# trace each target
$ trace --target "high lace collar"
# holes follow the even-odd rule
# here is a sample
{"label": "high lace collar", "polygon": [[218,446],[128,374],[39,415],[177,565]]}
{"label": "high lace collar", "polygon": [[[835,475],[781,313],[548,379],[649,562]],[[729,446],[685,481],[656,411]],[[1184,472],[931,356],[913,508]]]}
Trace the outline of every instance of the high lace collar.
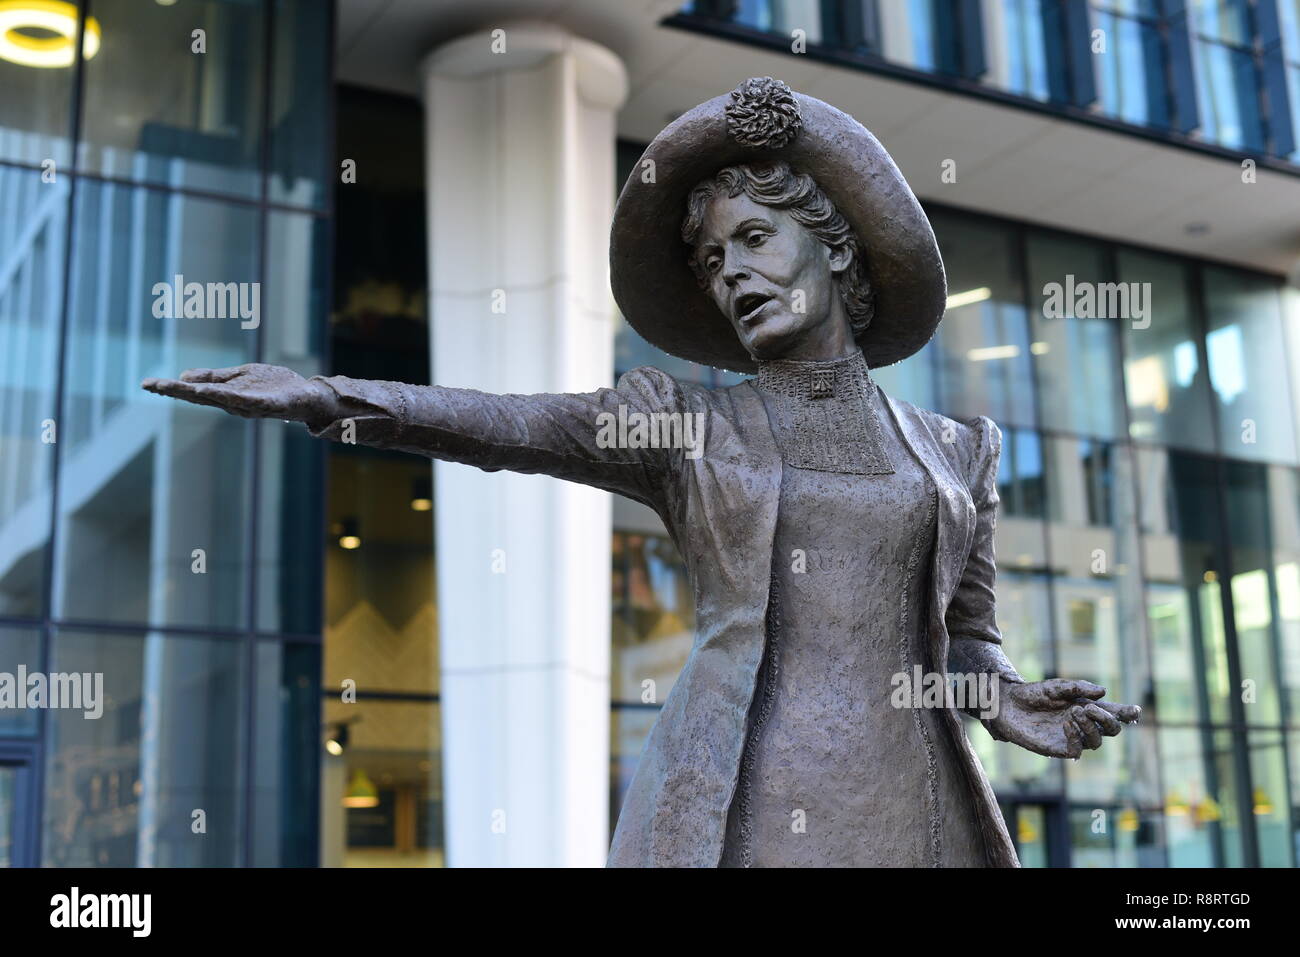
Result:
{"label": "high lace collar", "polygon": [[790,359],[758,360],[757,386],[767,393],[797,399],[817,400],[824,399],[848,399],[864,397],[869,393],[873,384],[865,358],[860,350],[855,350],[851,355],[831,360],[798,360]]}
{"label": "high lace collar", "polygon": [[860,350],[848,356],[828,361],[794,360],[759,360],[756,386],[765,398],[774,435],[785,463],[798,468],[868,475],[891,474],[894,470],[884,446],[882,428],[875,407],[875,385],[869,374],[867,363]]}

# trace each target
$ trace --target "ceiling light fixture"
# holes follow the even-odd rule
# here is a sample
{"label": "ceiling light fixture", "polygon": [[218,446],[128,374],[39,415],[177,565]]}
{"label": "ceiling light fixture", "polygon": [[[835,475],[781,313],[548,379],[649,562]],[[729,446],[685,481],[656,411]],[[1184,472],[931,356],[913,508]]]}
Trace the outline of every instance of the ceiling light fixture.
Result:
{"label": "ceiling light fixture", "polygon": [[[0,59],[27,66],[42,68],[57,68],[71,66],[75,61],[75,40],[78,30],[78,10],[76,4],[62,0],[0,0]],[[101,47],[101,29],[99,23],[94,17],[87,16],[82,47],[84,60],[92,59]],[[36,36],[24,31],[44,30],[54,36]]]}
{"label": "ceiling light fixture", "polygon": [[991,296],[991,289],[987,287],[979,287],[962,292],[949,295],[946,301],[946,309],[950,310],[988,300]]}

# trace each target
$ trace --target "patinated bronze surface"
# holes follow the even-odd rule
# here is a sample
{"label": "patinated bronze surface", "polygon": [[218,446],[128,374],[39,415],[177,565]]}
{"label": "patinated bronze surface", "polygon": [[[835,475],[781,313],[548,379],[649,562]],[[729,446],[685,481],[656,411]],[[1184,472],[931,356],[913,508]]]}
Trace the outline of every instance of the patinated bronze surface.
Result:
{"label": "patinated bronze surface", "polygon": [[[1001,432],[986,416],[959,422],[884,395],[868,369],[912,354],[930,338],[942,314],[945,282],[933,234],[905,182],[874,137],[844,113],[763,78],[685,114],[650,145],[660,191],[634,173],[616,211],[611,252],[615,293],[628,319],[652,341],[677,355],[759,374],[731,388],[710,390],[645,366],[623,375],[617,386],[583,394],[495,395],[469,390],[333,377],[309,379],[267,364],[184,372],[178,380],[146,380],[144,389],[240,414],[300,420],[315,434],[487,468],[542,473],[617,492],[655,508],[684,558],[697,600],[697,634],[692,651],[655,724],[620,814],[608,862],[625,866],[1017,866],[1016,855],[991,788],[964,732],[958,709],[978,715],[994,737],[1049,756],[1076,757],[1139,716],[1137,707],[1100,701],[1105,690],[1084,680],[1025,682],[1004,655],[995,615],[994,531]],[[603,415],[697,415],[701,446],[599,441]],[[899,678],[922,674],[976,677],[995,693],[993,709],[945,693],[898,696]]]}

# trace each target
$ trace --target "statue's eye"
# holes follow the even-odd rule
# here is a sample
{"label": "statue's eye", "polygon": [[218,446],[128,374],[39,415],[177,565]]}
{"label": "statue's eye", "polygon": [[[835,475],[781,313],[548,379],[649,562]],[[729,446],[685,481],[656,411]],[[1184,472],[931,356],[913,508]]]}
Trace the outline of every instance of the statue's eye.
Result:
{"label": "statue's eye", "polygon": [[746,236],[746,245],[751,248],[759,246],[767,239],[767,233],[760,230],[753,230]]}
{"label": "statue's eye", "polygon": [[706,271],[711,273],[715,272],[721,267],[722,261],[721,257],[717,255],[711,255],[706,258],[704,264]]}

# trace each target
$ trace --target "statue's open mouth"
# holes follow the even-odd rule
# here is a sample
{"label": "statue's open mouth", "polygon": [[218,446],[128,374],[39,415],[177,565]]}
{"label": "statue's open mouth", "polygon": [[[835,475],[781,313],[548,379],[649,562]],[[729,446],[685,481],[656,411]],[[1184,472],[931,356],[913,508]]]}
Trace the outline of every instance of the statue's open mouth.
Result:
{"label": "statue's open mouth", "polygon": [[745,325],[750,325],[758,320],[759,314],[767,303],[773,300],[773,296],[760,293],[745,293],[737,299],[734,308],[740,322]]}

